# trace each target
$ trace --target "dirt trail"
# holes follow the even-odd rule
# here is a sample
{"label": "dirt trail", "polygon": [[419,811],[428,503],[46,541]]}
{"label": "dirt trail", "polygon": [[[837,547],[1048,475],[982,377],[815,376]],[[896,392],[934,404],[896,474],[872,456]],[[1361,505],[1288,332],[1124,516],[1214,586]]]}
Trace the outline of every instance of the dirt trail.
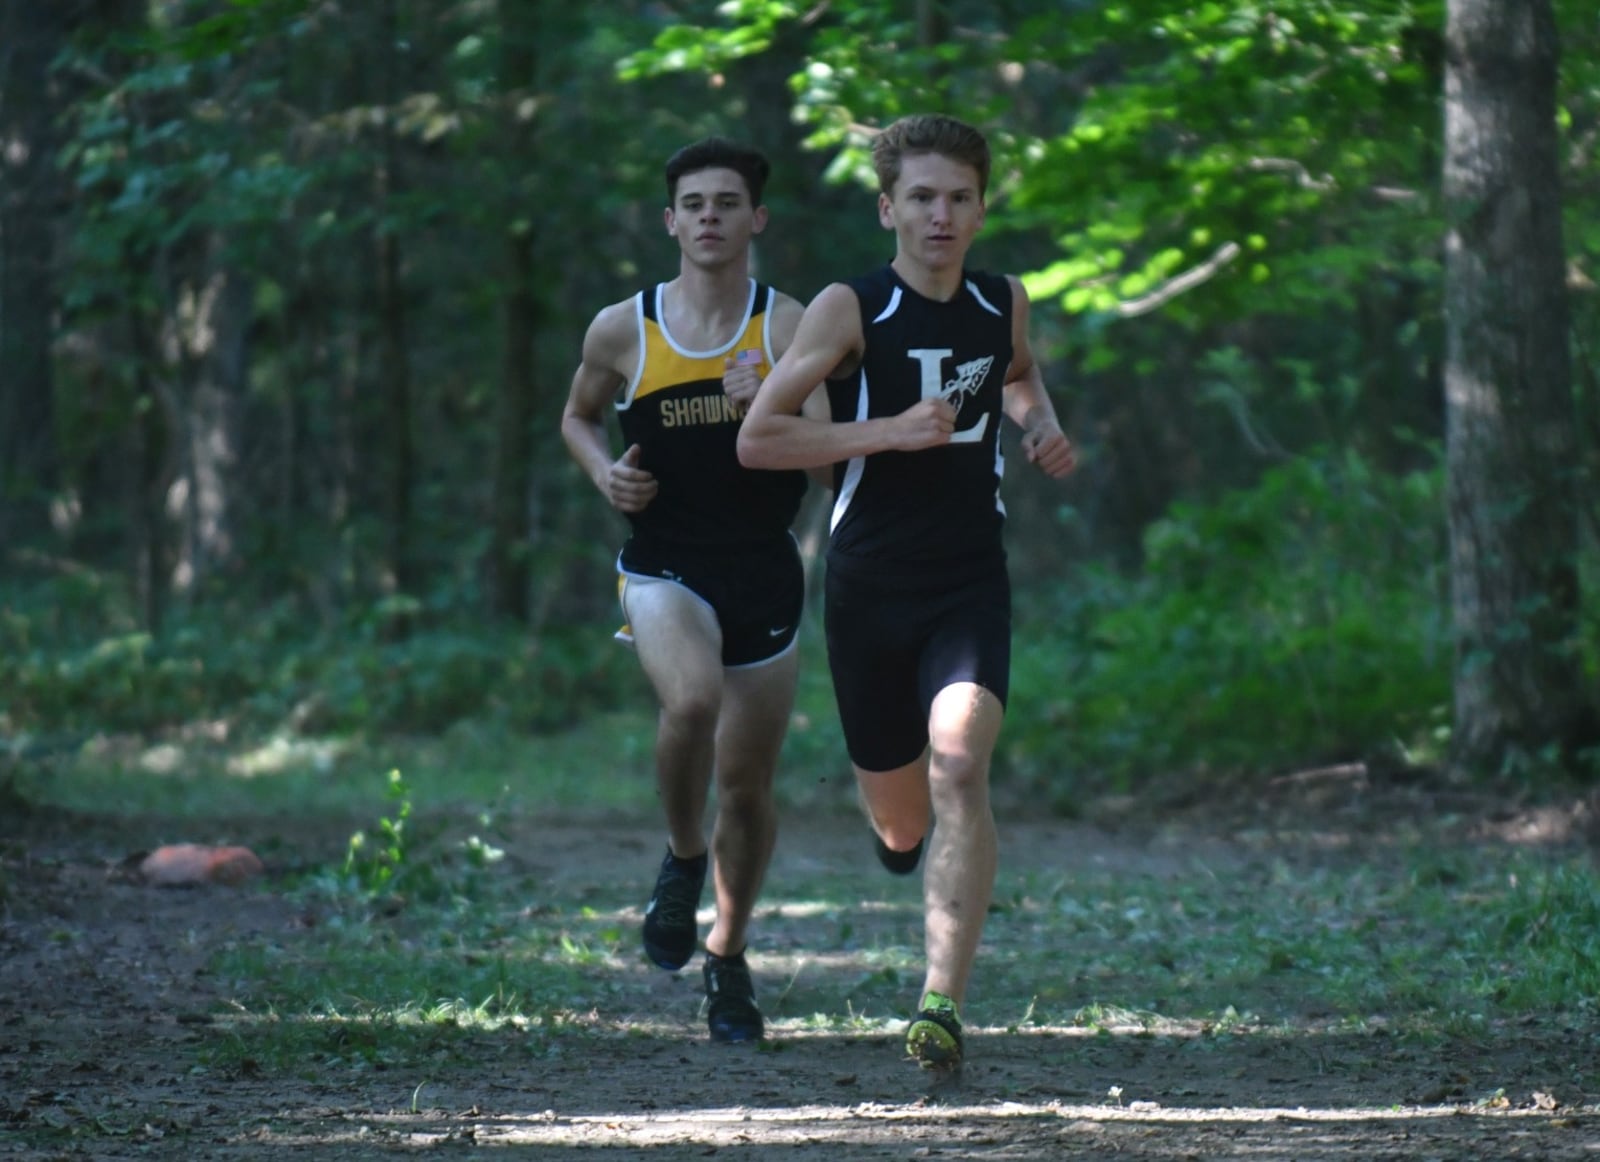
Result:
{"label": "dirt trail", "polygon": [[[227,1076],[195,1067],[197,1049],[215,1036],[230,984],[207,973],[217,951],[230,943],[288,939],[304,919],[291,899],[258,889],[159,890],[125,881],[106,835],[35,821],[6,842],[10,906],[0,918],[0,1154],[23,1158],[265,1158],[290,1152],[355,1160],[393,1154],[452,1154],[491,1145],[537,1147],[542,1158],[702,1158],[759,1146],[763,1161],[851,1162],[868,1159],[1323,1159],[1600,1158],[1600,1104],[1585,1094],[1538,1098],[1543,1079],[1569,1069],[1571,1051],[1538,1029],[1504,1031],[1492,1043],[1432,1049],[1375,1035],[1231,1038],[1198,1056],[1179,1038],[1086,1035],[1082,1030],[973,1029],[965,1074],[941,1083],[901,1061],[893,1036],[820,1033],[779,1017],[773,1045],[711,1047],[697,1016],[698,974],[629,973],[620,983],[615,1014],[596,1014],[591,1034],[555,1042],[537,1057],[511,1039],[473,1066],[444,1065],[435,1077],[350,1069],[304,1078],[241,1068]],[[1124,867],[1173,875],[1201,860],[1220,874],[1272,847],[1275,859],[1375,837],[1339,805],[1299,789],[1295,803],[1209,810],[1206,821],[1160,826],[1110,805],[1096,823],[1005,823],[1007,868]],[[659,841],[655,829],[540,824],[533,864],[556,896],[581,886],[635,879]],[[857,829],[836,819],[789,819],[769,883],[785,883],[859,855]],[[761,963],[767,989],[801,963],[803,949],[778,947]],[[1503,1078],[1505,1102],[1466,1101],[1464,1079]],[[1562,825],[1552,817],[1478,815],[1508,829]]]}

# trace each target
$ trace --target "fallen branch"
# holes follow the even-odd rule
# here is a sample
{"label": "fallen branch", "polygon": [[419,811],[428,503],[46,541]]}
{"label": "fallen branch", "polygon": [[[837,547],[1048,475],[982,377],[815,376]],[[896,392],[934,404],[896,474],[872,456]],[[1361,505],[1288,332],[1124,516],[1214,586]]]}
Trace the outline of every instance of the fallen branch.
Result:
{"label": "fallen branch", "polygon": [[1368,773],[1367,765],[1364,761],[1306,769],[1270,779],[1270,785],[1275,786],[1345,778],[1364,779]]}

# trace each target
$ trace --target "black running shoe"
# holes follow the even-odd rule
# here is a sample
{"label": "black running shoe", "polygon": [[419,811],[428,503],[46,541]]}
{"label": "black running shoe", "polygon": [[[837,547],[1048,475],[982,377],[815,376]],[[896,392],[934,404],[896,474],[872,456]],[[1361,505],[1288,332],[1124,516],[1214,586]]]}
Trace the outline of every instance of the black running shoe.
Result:
{"label": "black running shoe", "polygon": [[675,857],[669,849],[662,862],[652,896],[646,906],[642,931],[644,949],[650,960],[663,969],[675,972],[685,966],[693,955],[697,944],[697,914],[707,868],[707,855],[685,860]]}
{"label": "black running shoe", "polygon": [[919,840],[913,849],[903,852],[894,850],[888,847],[880,836],[874,832],[874,845],[877,858],[884,868],[894,875],[909,875],[918,867],[924,848],[925,838]]}
{"label": "black running shoe", "polygon": [[743,953],[733,957],[720,957],[708,952],[704,960],[703,971],[706,992],[708,1025],[711,1041],[726,1043],[758,1041],[764,1037],[764,1020],[755,1000],[751,975]]}

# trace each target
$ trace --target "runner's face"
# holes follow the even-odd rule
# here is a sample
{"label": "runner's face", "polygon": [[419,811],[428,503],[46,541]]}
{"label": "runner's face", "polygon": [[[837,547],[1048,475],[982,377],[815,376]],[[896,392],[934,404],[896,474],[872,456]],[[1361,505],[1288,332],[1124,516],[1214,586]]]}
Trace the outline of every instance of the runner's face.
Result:
{"label": "runner's face", "polygon": [[984,219],[985,209],[979,190],[979,174],[970,166],[938,154],[919,154],[904,158],[892,196],[880,194],[880,224],[896,232],[899,253],[932,270],[960,267]]}
{"label": "runner's face", "polygon": [[766,207],[753,207],[744,179],[734,170],[717,168],[704,170],[684,175],[678,181],[675,204],[664,213],[667,230],[676,238],[685,258],[697,265],[713,267],[744,260],[752,237],[765,227]]}

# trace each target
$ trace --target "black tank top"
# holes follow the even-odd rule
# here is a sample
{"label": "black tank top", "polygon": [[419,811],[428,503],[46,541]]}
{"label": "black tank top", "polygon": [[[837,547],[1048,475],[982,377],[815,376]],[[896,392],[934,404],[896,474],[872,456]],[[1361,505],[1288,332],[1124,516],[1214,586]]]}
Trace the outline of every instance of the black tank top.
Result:
{"label": "black tank top", "polygon": [[728,548],[772,543],[786,536],[807,486],[803,471],[750,470],[738,463],[736,441],[743,415],[721,386],[727,358],[755,368],[765,378],[774,362],[770,344],[771,288],[753,281],[745,322],[729,343],[710,351],[690,351],[676,343],[661,321],[662,285],[638,293],[635,300],[640,356],[638,369],[616,405],[624,442],[641,446],[641,466],[656,476],[660,491],[643,511],[628,515],[636,537],[653,545]]}
{"label": "black tank top", "polygon": [[848,281],[859,299],[865,350],[860,370],[846,379],[828,381],[832,417],[840,421],[893,416],[928,396],[941,395],[958,408],[955,433],[950,445],[913,452],[884,451],[836,465],[829,562],[852,570],[970,563],[981,568],[1003,560],[1002,533],[1004,510],[998,491],[1002,468],[998,437],[1002,415],[1002,388],[1012,355],[1012,295],[1006,277],[966,271],[960,292],[949,302],[929,300],[912,289],[887,265],[876,272]]}

